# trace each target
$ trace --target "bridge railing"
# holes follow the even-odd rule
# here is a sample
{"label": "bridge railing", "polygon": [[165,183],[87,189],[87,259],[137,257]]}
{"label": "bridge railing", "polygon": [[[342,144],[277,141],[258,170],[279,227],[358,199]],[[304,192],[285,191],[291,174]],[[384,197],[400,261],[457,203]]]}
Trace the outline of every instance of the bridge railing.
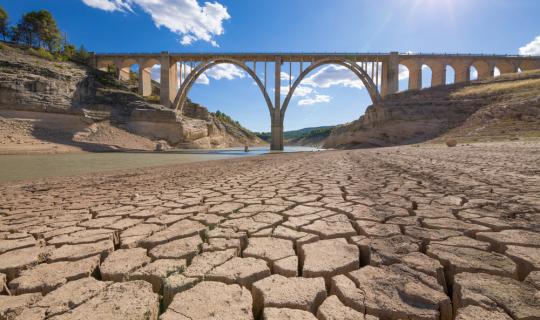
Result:
{"label": "bridge railing", "polygon": [[[364,57],[368,56],[379,57],[383,56],[386,57],[391,53],[373,52],[294,52],[167,52],[171,56],[175,56],[179,57],[183,56],[190,57],[218,56],[257,57],[280,56],[286,57],[289,56],[297,57],[304,56],[338,56],[349,57],[360,56]],[[540,59],[540,56],[528,55],[504,54],[474,53],[439,53],[405,52],[400,52],[398,56],[419,57],[471,57],[494,58],[538,59]],[[140,56],[145,57],[156,56],[160,56],[162,53],[144,53],[130,52],[124,53],[100,52],[96,52],[95,56]]]}

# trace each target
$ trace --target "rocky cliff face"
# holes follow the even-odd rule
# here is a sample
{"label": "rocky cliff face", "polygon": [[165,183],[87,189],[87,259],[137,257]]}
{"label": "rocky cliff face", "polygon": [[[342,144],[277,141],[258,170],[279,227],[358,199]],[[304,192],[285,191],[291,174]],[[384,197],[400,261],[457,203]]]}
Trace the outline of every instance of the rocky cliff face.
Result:
{"label": "rocky cliff face", "polygon": [[[65,122],[73,122],[73,115],[84,125],[106,121],[117,128],[151,140],[165,142],[173,147],[196,148],[221,148],[225,147],[262,144],[262,141],[249,131],[221,121],[208,112],[206,108],[193,104],[189,104],[182,115],[158,105],[149,103],[107,73],[91,69],[69,62],[55,62],[31,55],[23,49],[2,44],[0,50],[0,112],[2,117],[9,117],[14,111],[23,112],[27,118],[29,112],[33,112],[31,119],[40,119],[40,113],[54,113],[58,116],[67,115],[71,117]],[[76,134],[71,131],[67,134]],[[53,129],[61,130],[61,127]]]}
{"label": "rocky cliff face", "polygon": [[365,114],[356,121],[336,127],[323,145],[328,148],[373,147],[407,144],[428,141],[440,142],[452,138],[462,142],[491,140],[538,136],[540,132],[540,70],[518,74],[506,75],[483,81],[477,81],[466,84],[457,84],[395,94],[386,98],[380,103],[368,107]]}

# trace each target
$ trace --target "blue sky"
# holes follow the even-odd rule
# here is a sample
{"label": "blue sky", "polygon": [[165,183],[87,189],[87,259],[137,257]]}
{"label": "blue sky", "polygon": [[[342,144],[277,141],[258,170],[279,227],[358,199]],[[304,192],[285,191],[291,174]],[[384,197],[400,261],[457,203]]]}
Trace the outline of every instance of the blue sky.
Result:
{"label": "blue sky", "polygon": [[[67,33],[69,41],[97,52],[207,52],[277,52],[378,52],[401,51],[451,53],[503,53],[518,54],[521,47],[523,52],[540,54],[540,1],[534,0],[385,0],[377,1],[343,0],[330,1],[326,0],[219,0],[207,2],[195,0],[0,0],[0,4],[7,10],[14,23],[26,11],[41,9],[50,10],[56,18],[61,29]],[[357,119],[371,102],[366,91],[360,87],[348,70],[341,70],[328,66],[314,71],[311,77],[311,85],[304,85],[303,95],[294,98],[285,115],[285,130],[313,126],[339,124]],[[208,81],[196,85],[190,93],[191,99],[204,105],[212,111],[221,110],[254,131],[268,131],[270,123],[266,105],[258,89],[250,78],[231,67],[223,66],[206,74]],[[401,85],[406,84],[405,73]]]}

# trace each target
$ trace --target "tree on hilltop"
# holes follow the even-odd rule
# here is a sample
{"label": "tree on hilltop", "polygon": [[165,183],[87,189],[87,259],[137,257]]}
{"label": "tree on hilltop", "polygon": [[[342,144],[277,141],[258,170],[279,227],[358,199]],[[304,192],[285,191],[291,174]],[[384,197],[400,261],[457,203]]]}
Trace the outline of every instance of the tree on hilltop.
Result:
{"label": "tree on hilltop", "polygon": [[14,29],[13,35],[16,41],[20,41],[30,46],[34,46],[39,47],[46,46],[49,51],[58,51],[61,45],[61,35],[55,20],[50,12],[46,10],[40,10],[27,13],[22,16],[21,20]]}

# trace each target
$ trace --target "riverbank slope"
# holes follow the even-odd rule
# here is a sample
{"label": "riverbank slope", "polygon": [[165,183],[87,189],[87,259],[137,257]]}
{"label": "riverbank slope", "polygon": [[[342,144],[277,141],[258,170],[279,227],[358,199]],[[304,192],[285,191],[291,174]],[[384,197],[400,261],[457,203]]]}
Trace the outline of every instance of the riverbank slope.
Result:
{"label": "riverbank slope", "polygon": [[365,114],[358,120],[336,127],[324,142],[326,148],[354,148],[387,146],[427,142],[441,143],[450,140],[466,143],[470,142],[527,139],[540,139],[540,70],[527,72],[504,75],[480,81],[436,87],[421,90],[409,91],[387,96],[382,102],[368,107]]}
{"label": "riverbank slope", "polygon": [[189,102],[182,115],[153,103],[150,99],[146,99],[131,91],[133,84],[119,81],[111,74],[71,62],[51,61],[26,48],[0,42],[0,120],[2,124],[0,131],[0,153],[54,152],[126,150],[144,150],[165,149],[169,147],[186,148],[202,148],[206,149],[250,145],[256,146],[266,144],[249,131],[224,117],[217,116],[198,104]]}

